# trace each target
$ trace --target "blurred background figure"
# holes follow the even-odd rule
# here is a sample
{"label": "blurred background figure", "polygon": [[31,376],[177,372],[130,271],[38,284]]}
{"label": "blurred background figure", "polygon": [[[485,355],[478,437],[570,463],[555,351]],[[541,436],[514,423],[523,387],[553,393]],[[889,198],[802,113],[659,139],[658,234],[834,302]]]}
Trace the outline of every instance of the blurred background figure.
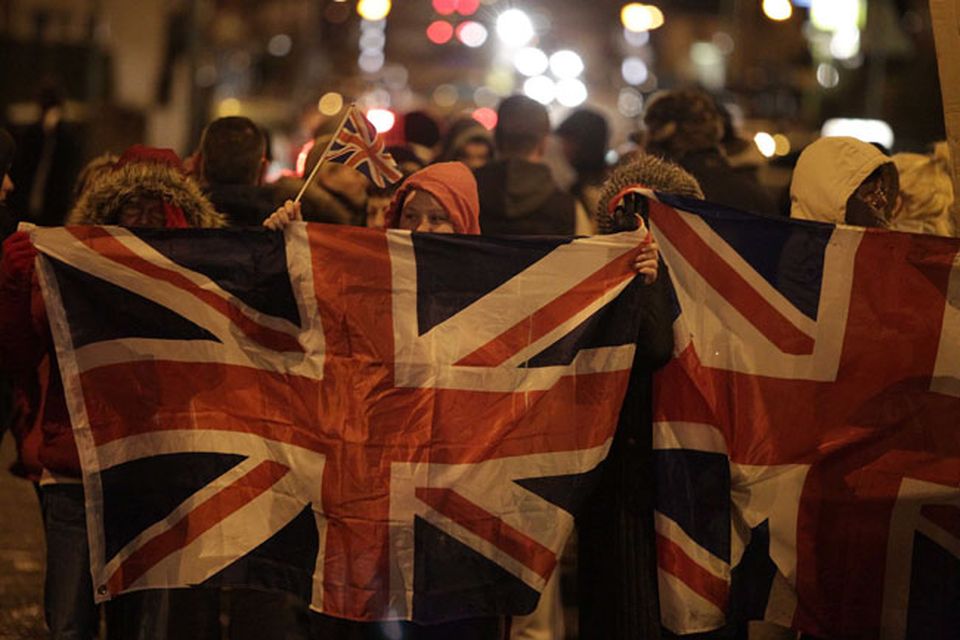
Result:
{"label": "blurred background figure", "polygon": [[47,80],[41,87],[37,95],[38,119],[17,132],[18,152],[12,171],[12,179],[18,187],[12,198],[11,206],[32,222],[42,225],[57,225],[62,223],[71,205],[72,188],[83,162],[82,139],[75,125],[64,120],[64,100],[63,89],[57,82]]}
{"label": "blurred background figure", "polygon": [[505,99],[500,103],[494,137],[499,158],[475,171],[480,197],[480,222],[483,233],[487,235],[572,235],[576,228],[576,201],[572,196],[560,190],[554,181],[549,168],[542,162],[547,138],[550,132],[550,122],[546,108],[540,103],[519,94]]}
{"label": "blurred background figure", "polygon": [[248,117],[230,116],[214,120],[205,128],[201,138],[200,147],[194,159],[197,178],[206,194],[218,211],[226,215],[233,226],[257,226],[274,210],[272,190],[261,186],[267,165],[266,152],[266,140],[260,128]]}
{"label": "blurred background figure", "polygon": [[894,154],[891,158],[899,173],[900,201],[890,221],[890,228],[898,230],[949,236],[957,235],[959,221],[953,217],[951,210],[954,200],[949,147],[945,140],[935,144],[931,153],[923,154],[906,152]]}
{"label": "blurred background figure", "polygon": [[[609,168],[606,161],[609,141],[609,128],[606,118],[598,112],[587,109],[576,110],[558,126],[555,133],[561,141],[564,157],[576,172],[576,178],[571,188],[571,192],[577,199],[579,204],[588,215],[592,216],[599,202],[601,188],[609,173]],[[591,233],[595,228],[595,221],[591,218]]]}
{"label": "blurred background figure", "polygon": [[658,93],[648,103],[642,119],[646,128],[644,147],[647,152],[677,163],[697,179],[708,201],[756,213],[775,215],[777,211],[773,198],[754,180],[735,171],[721,150],[721,142],[724,136],[724,122],[714,100],[709,94],[697,89],[679,89]]}
{"label": "blurred background figure", "polygon": [[414,152],[424,166],[434,161],[436,154],[436,147],[440,140],[440,128],[436,120],[426,112],[418,110],[407,113],[403,118],[403,137],[405,142]]}
{"label": "blurred background figure", "polygon": [[472,118],[458,118],[449,127],[442,141],[438,161],[457,161],[462,162],[472,170],[476,170],[484,166],[494,158],[495,150],[492,136],[488,130]]}
{"label": "blurred background figure", "polygon": [[9,206],[8,201],[10,195],[14,190],[16,186],[10,176],[10,172],[16,150],[16,146],[13,137],[4,129],[0,128],[0,242],[16,230],[18,218],[14,212]]}

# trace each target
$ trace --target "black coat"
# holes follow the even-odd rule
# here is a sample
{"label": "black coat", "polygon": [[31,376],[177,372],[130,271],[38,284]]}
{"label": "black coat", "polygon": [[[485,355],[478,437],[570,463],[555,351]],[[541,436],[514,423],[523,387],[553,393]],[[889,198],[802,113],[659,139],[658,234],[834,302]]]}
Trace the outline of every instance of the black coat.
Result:
{"label": "black coat", "polygon": [[561,191],[554,181],[550,170],[546,165],[519,159],[507,159],[488,164],[475,172],[480,204],[480,226],[483,235],[573,235],[575,231],[575,198],[569,194]]}

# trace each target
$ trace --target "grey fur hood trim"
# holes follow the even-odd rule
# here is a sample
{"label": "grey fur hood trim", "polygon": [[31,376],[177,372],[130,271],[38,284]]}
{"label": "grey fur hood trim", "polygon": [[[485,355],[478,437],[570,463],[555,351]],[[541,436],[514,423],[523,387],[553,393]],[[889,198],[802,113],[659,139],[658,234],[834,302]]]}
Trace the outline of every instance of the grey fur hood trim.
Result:
{"label": "grey fur hood trim", "polygon": [[217,228],[227,226],[225,217],[217,212],[192,178],[183,175],[173,168],[154,162],[135,162],[106,173],[95,179],[78,200],[67,218],[67,225],[85,225],[116,224],[123,205],[136,197],[147,195],[156,197],[181,209],[187,222],[191,227],[204,228]]}

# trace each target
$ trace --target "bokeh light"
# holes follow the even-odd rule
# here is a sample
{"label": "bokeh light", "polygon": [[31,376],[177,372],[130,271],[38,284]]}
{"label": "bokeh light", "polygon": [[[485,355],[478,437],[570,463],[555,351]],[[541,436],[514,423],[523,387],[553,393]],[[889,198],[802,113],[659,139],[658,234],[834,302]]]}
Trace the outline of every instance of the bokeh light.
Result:
{"label": "bokeh light", "polygon": [[456,29],[456,34],[459,40],[465,45],[469,47],[474,48],[481,46],[486,42],[488,33],[485,27],[481,24],[475,21],[465,21],[458,25]]}
{"label": "bokeh light", "polygon": [[552,72],[556,77],[561,79],[578,77],[584,71],[584,64],[581,57],[575,52],[571,50],[560,50],[551,55],[549,59],[549,65]]}
{"label": "bokeh light", "polygon": [[496,111],[488,107],[481,107],[473,111],[472,118],[478,122],[488,130],[493,130],[496,125],[498,117]]}
{"label": "bokeh light", "polygon": [[576,107],[584,103],[589,95],[586,86],[579,79],[573,78],[567,78],[559,81],[556,85],[556,100],[562,105],[568,107]]}
{"label": "bokeh light", "polygon": [[621,20],[623,25],[627,30],[635,32],[649,31],[658,28],[664,24],[664,16],[661,10],[657,6],[638,3],[630,3],[621,8]]}
{"label": "bokeh light", "polygon": [[359,0],[357,6],[357,12],[363,19],[374,21],[386,18],[390,12],[392,5],[391,0]]}
{"label": "bokeh light", "polygon": [[776,143],[772,135],[766,132],[761,131],[754,135],[754,141],[758,149],[763,156],[768,158],[773,156],[776,151]]}
{"label": "bokeh light", "polygon": [[267,47],[268,53],[276,57],[282,57],[288,55],[292,48],[292,40],[289,35],[281,33],[282,34],[277,34],[270,38]]}
{"label": "bokeh light", "polygon": [[782,134],[776,134],[772,137],[775,143],[775,154],[778,156],[785,156],[789,154],[791,150],[791,144],[788,138]]}
{"label": "bokeh light", "polygon": [[459,92],[457,88],[450,84],[441,84],[435,88],[432,94],[432,98],[437,105],[443,108],[448,108],[453,106],[459,101]]}
{"label": "bokeh light", "polygon": [[432,6],[435,12],[440,15],[445,16],[449,15],[455,12],[458,6],[458,0],[432,0]]}
{"label": "bokeh light", "polygon": [[426,33],[429,40],[435,44],[443,44],[447,42],[452,38],[454,31],[453,26],[448,22],[444,20],[436,20],[427,27]]}
{"label": "bokeh light", "polygon": [[647,65],[642,58],[635,56],[629,56],[622,61],[621,68],[621,73],[625,82],[632,85],[642,85],[647,79],[649,75],[649,70]]}
{"label": "bokeh light", "polygon": [[816,77],[818,84],[823,87],[829,89],[834,88],[839,84],[840,78],[839,71],[834,65],[827,63],[822,63],[817,66]]}
{"label": "bokeh light", "polygon": [[630,118],[634,118],[640,116],[643,111],[643,97],[636,89],[630,88],[623,88],[619,94],[617,104],[618,111],[625,117]]}
{"label": "bokeh light", "polygon": [[546,76],[541,75],[527,79],[524,83],[523,88],[524,94],[530,98],[539,102],[545,105],[549,105],[554,100],[556,93],[556,86],[553,80]]}
{"label": "bokeh light", "polygon": [[774,21],[783,21],[787,20],[792,16],[793,8],[790,0],[763,0],[762,5],[762,9],[767,18]]}
{"label": "bokeh light", "polygon": [[386,133],[392,129],[396,122],[396,117],[394,113],[388,109],[370,109],[366,114],[367,119],[372,123],[378,133]]}
{"label": "bokeh light", "polygon": [[456,9],[459,14],[463,16],[470,16],[477,12],[480,4],[480,0],[458,0]]}
{"label": "bokeh light", "polygon": [[540,75],[546,72],[549,65],[549,60],[546,54],[542,50],[532,47],[526,47],[516,52],[513,59],[515,68],[522,74],[529,77]]}
{"label": "bokeh light", "polygon": [[358,65],[363,72],[370,73],[375,73],[381,70],[384,64],[385,60],[383,52],[379,50],[365,50],[360,55],[358,59]]}
{"label": "bokeh light", "polygon": [[324,115],[330,116],[335,115],[340,112],[343,107],[344,102],[343,97],[340,93],[334,92],[328,92],[321,97],[318,103],[318,110]]}
{"label": "bokeh light", "polygon": [[522,47],[532,40],[534,36],[533,24],[527,14],[518,9],[508,9],[498,16],[496,23],[497,34],[506,45],[513,47]]}

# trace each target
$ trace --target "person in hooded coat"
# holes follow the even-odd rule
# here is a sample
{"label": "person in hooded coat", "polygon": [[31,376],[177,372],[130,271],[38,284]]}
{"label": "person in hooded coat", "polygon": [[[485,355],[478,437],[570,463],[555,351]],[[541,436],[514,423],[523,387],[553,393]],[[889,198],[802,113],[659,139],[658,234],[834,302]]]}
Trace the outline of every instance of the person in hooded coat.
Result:
{"label": "person in hooded coat", "polygon": [[480,195],[480,225],[485,235],[574,235],[576,228],[576,200],[572,195],[563,192],[555,182],[549,168],[543,161],[548,136],[550,132],[549,116],[544,106],[525,96],[515,95],[505,99],[498,108],[498,120],[494,133],[495,142],[499,158],[478,169],[475,174]]}
{"label": "person in hooded coat", "polygon": [[[43,469],[41,480],[41,501],[47,547],[47,571],[44,590],[45,619],[52,638],[93,638],[98,634],[98,615],[93,599],[80,464],[45,308],[34,269],[36,252],[26,232],[16,232],[4,241],[0,278],[0,365],[15,375],[35,375],[41,371],[43,395],[37,420],[43,435],[38,457]],[[68,215],[68,225],[114,224],[132,227],[224,227],[224,218],[214,210],[193,181],[185,176],[181,163],[173,151],[134,145],[120,157],[113,169],[96,177]],[[108,632],[111,638],[133,637],[134,626],[145,627],[144,621],[128,613],[126,630],[116,623]],[[131,593],[113,602],[133,601],[140,595]]]}
{"label": "person in hooded coat", "polygon": [[899,197],[899,174],[893,161],[871,144],[849,137],[827,137],[818,140],[806,147],[799,157],[793,175],[790,188],[791,206],[791,217],[796,219],[870,227],[887,227]]}

